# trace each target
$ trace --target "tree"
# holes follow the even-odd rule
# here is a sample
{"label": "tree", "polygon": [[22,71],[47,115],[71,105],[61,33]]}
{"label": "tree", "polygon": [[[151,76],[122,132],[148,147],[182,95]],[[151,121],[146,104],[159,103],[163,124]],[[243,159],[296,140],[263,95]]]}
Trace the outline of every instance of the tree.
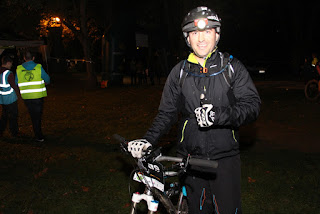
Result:
{"label": "tree", "polygon": [[39,11],[43,10],[43,2],[40,0],[2,0],[0,3],[0,8],[1,20],[0,25],[1,33],[18,36],[21,38],[30,39],[38,38],[39,34],[36,27],[38,26],[41,17]]}
{"label": "tree", "polygon": [[[63,25],[70,29],[75,37],[79,40],[82,47],[84,58],[86,62],[87,80],[87,88],[92,88],[96,86],[97,80],[93,67],[93,63],[91,63],[93,59],[93,44],[102,37],[102,33],[98,33],[100,29],[96,20],[102,18],[92,12],[97,8],[99,8],[99,0],[74,0],[70,1],[58,0],[54,1],[38,0],[6,0],[1,2],[0,6],[0,10],[8,22],[4,22],[0,25],[2,29],[10,28],[18,34],[23,36],[24,38],[31,39],[39,38],[39,31],[38,26],[42,18],[59,17],[61,20]],[[90,14],[88,10],[92,9],[92,7],[96,7]],[[11,12],[15,10],[15,14]]]}
{"label": "tree", "polygon": [[[80,2],[76,2],[75,0],[72,1],[73,5],[73,15],[78,15],[79,19],[77,21],[80,27],[81,28],[77,28],[70,20],[74,20],[75,17],[70,17],[73,19],[69,19],[68,15],[66,16],[62,19],[62,23],[68,27],[74,34],[79,40],[82,45],[83,52],[84,54],[84,58],[86,62],[87,80],[87,88],[91,89],[95,87],[97,83],[97,79],[94,72],[93,68],[92,59],[92,44],[90,40],[89,33],[88,23],[87,10],[87,0],[80,0]],[[60,14],[63,15],[65,14]]]}

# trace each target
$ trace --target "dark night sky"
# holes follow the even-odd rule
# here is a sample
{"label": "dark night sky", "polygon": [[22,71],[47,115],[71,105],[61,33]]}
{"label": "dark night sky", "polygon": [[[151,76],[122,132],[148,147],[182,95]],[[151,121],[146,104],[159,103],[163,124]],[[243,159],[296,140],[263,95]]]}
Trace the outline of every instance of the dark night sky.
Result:
{"label": "dark night sky", "polygon": [[[158,43],[163,40],[165,45],[170,44],[174,46],[180,44],[180,46],[173,48],[181,48],[181,42],[183,40],[180,27],[181,21],[186,12],[195,7],[201,5],[206,5],[214,9],[219,15],[222,20],[222,32],[219,49],[229,51],[243,58],[250,57],[255,60],[261,59],[284,60],[291,60],[298,52],[301,56],[314,52],[320,53],[319,37],[320,33],[319,21],[320,1],[287,1],[271,0],[267,1],[245,0],[228,0],[220,1],[216,0],[206,1],[192,1],[174,0],[170,2],[166,11],[163,3],[152,3],[138,0],[133,4],[129,5],[129,10],[137,21],[145,19],[148,25],[148,21],[155,25],[151,29],[155,30]],[[167,22],[170,27],[167,27]]]}
{"label": "dark night sky", "polygon": [[[302,1],[304,0],[291,1],[267,0],[269,1],[246,0],[212,0],[208,1],[174,0],[169,1],[165,0],[154,1],[140,0],[133,1],[129,0],[106,1],[98,0],[88,0],[88,10],[93,18],[97,17],[101,20],[112,17],[112,29],[115,35],[121,39],[125,39],[134,35],[132,32],[137,31],[148,33],[153,46],[164,47],[170,50],[176,50],[187,49],[182,36],[180,23],[185,14],[191,9],[197,6],[205,5],[215,10],[219,15],[222,20],[222,32],[219,47],[221,51],[228,51],[242,60],[250,59],[254,61],[263,59],[274,60],[301,60],[305,54],[309,54],[313,51],[320,54],[320,44],[319,39],[320,31],[319,22],[320,0]],[[8,28],[17,27],[18,23],[7,26],[2,22],[0,26],[2,32],[7,32]],[[61,4],[61,0],[57,0],[51,3]],[[6,8],[0,8],[0,12],[4,12]],[[29,14],[21,14],[24,17]],[[16,11],[16,15],[20,14]],[[24,25],[20,23],[20,27]]]}

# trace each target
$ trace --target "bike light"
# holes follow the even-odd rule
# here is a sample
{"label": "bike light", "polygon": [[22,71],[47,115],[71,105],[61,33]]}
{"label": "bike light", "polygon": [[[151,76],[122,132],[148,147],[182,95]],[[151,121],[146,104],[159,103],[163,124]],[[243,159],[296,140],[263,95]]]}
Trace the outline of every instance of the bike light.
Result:
{"label": "bike light", "polygon": [[264,74],[265,72],[265,70],[259,70],[260,75],[261,74]]}
{"label": "bike light", "polygon": [[200,30],[206,29],[205,28],[208,24],[208,19],[206,18],[202,18],[204,19],[198,19],[194,20],[194,23],[197,28],[198,26],[199,31]]}

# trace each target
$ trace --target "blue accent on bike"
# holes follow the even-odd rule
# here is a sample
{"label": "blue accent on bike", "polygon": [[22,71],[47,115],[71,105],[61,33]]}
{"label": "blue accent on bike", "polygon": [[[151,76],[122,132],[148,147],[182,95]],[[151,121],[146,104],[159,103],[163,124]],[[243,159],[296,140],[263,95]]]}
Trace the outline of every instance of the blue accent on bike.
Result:
{"label": "blue accent on bike", "polygon": [[183,197],[184,195],[186,198],[187,194],[186,187],[184,185],[182,188]]}
{"label": "blue accent on bike", "polygon": [[229,59],[233,59],[233,55],[228,56],[231,58]]}
{"label": "blue accent on bike", "polygon": [[202,199],[204,194],[205,188],[203,188],[203,189],[200,200],[200,210],[202,210],[202,202],[203,200]]}
{"label": "blue accent on bike", "polygon": [[235,214],[237,214],[238,210],[238,208],[236,208],[236,210]]}
{"label": "blue accent on bike", "polygon": [[159,201],[155,200],[152,200],[151,202],[153,203],[157,203],[158,205]]}

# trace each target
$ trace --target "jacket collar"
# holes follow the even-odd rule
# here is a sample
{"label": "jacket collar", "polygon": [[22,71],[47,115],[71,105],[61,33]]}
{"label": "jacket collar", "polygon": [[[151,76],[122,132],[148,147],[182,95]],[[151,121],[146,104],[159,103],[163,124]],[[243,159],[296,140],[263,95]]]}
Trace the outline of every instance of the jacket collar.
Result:
{"label": "jacket collar", "polygon": [[[214,60],[216,58],[218,51],[216,47],[213,52],[209,53],[205,60],[204,67],[206,66],[206,62],[209,61]],[[200,65],[196,58],[195,54],[194,53],[190,53],[187,59],[187,61],[194,64],[198,64]]]}

